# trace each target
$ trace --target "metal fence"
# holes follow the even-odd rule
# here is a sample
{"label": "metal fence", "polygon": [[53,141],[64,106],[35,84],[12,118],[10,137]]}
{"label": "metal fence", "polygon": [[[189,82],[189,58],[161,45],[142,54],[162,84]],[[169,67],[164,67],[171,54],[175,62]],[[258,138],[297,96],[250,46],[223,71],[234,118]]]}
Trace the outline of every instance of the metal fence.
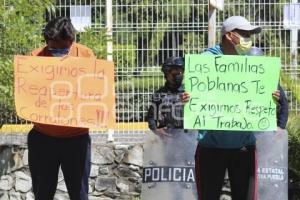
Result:
{"label": "metal fence", "polygon": [[[160,65],[168,56],[183,56],[187,53],[200,53],[207,47],[208,39],[208,1],[192,0],[112,0],[112,29],[113,55],[117,77],[116,88],[118,122],[144,122],[152,93],[165,83],[160,69]],[[297,47],[298,57],[295,59],[291,53],[291,31],[283,29],[283,9],[284,5],[291,3],[293,0],[278,0],[274,1],[266,0],[239,0],[225,1],[224,11],[217,11],[217,20],[216,24],[217,30],[217,42],[220,41],[220,31],[221,23],[228,17],[234,15],[241,15],[251,20],[252,23],[263,27],[263,32],[254,38],[255,45],[261,47],[267,55],[274,56],[280,56],[282,60],[282,71],[289,76],[293,76],[295,82],[298,82],[299,72],[299,41]],[[103,0],[57,0],[55,7],[55,12],[45,15],[48,20],[55,16],[70,16],[70,7],[79,5],[91,7],[91,27],[94,32],[106,32],[107,24],[107,1]],[[293,97],[292,91],[287,91],[291,110],[299,111],[299,106]],[[2,123],[16,123],[16,118],[13,112],[10,119],[1,119]],[[80,33],[77,41],[81,42]]]}

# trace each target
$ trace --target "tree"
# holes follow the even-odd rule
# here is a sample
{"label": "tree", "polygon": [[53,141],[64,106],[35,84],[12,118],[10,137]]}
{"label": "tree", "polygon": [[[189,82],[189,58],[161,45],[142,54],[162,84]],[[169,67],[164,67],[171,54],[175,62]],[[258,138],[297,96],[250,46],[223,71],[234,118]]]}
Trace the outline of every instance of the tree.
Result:
{"label": "tree", "polygon": [[0,53],[0,64],[1,68],[0,73],[0,105],[5,106],[5,109],[10,110],[14,110],[13,91],[13,64],[12,60],[14,55],[20,54],[23,55],[27,54],[36,47],[42,44],[43,40],[42,34],[42,30],[45,24],[45,10],[50,10],[53,5],[51,0],[19,0],[17,1],[9,0],[0,5],[0,46],[1,44]]}

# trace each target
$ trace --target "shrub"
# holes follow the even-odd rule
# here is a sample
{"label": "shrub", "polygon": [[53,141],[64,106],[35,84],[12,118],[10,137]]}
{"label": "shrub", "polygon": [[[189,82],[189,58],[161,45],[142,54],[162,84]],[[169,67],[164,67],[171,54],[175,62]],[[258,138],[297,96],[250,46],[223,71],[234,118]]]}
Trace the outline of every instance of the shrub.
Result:
{"label": "shrub", "polygon": [[287,130],[289,134],[289,169],[293,171],[296,175],[300,177],[300,125],[299,120],[300,122],[300,116],[295,114],[290,114],[289,121],[288,120]]}

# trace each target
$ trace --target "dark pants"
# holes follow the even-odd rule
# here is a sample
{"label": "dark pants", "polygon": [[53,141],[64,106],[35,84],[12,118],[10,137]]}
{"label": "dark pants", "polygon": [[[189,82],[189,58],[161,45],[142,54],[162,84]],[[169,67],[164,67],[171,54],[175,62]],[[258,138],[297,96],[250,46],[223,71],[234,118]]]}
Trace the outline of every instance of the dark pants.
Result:
{"label": "dark pants", "polygon": [[195,156],[195,164],[196,180],[198,196],[198,200],[219,200],[224,180],[225,173],[227,168],[230,182],[232,200],[257,200],[257,174],[256,176],[257,167],[255,146],[248,146],[241,149],[226,149],[208,148],[202,147],[198,145]]}
{"label": "dark pants", "polygon": [[57,185],[59,168],[61,167],[70,198],[72,200],[88,200],[88,180],[90,172],[91,150],[91,143],[89,134],[70,138],[60,138],[50,137],[31,129],[28,136],[29,164],[32,180],[33,191],[36,200],[53,200]]}

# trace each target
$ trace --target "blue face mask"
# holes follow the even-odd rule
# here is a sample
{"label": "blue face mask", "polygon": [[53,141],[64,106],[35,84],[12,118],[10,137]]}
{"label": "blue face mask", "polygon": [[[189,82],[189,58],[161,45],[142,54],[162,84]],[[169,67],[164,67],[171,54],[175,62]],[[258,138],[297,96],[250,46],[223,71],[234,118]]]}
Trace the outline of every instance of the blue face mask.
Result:
{"label": "blue face mask", "polygon": [[68,54],[70,49],[69,48],[59,49],[54,49],[50,48],[48,49],[51,54],[55,57],[62,57]]}

